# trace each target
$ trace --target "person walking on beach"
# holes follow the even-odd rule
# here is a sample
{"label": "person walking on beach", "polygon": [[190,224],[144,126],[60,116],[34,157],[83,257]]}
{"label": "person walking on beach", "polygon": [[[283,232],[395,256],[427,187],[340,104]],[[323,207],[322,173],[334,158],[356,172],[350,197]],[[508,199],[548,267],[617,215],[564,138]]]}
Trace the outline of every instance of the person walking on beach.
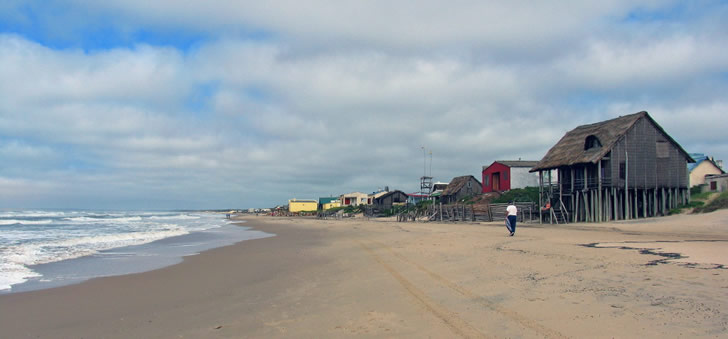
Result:
{"label": "person walking on beach", "polygon": [[516,230],[517,214],[517,208],[512,200],[507,207],[506,209],[507,213],[506,221],[506,225],[510,233],[510,236],[514,236]]}

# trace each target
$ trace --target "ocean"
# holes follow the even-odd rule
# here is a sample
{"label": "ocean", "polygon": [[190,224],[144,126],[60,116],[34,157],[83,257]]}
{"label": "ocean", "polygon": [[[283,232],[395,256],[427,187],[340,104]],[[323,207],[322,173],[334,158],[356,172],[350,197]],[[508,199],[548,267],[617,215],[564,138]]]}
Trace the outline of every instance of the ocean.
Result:
{"label": "ocean", "polygon": [[232,244],[245,240],[265,238],[274,235],[234,225],[220,213],[164,211],[155,212],[123,211],[75,211],[24,210],[20,211],[0,211],[0,293],[10,293],[54,287],[76,283],[93,278],[143,272],[179,263],[184,256],[193,255],[205,250]]}

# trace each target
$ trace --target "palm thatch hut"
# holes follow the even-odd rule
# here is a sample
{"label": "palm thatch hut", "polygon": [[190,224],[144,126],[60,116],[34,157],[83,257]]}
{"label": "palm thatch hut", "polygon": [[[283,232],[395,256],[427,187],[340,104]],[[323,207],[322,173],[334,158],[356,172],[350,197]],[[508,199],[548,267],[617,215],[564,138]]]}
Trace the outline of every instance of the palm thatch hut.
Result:
{"label": "palm thatch hut", "polygon": [[627,219],[665,215],[672,208],[689,200],[687,164],[695,161],[688,154],[646,111],[636,113],[597,123],[579,126],[565,134],[530,171],[539,173],[540,193],[540,203],[542,207],[548,202],[552,208],[548,212],[558,220],[596,222]]}

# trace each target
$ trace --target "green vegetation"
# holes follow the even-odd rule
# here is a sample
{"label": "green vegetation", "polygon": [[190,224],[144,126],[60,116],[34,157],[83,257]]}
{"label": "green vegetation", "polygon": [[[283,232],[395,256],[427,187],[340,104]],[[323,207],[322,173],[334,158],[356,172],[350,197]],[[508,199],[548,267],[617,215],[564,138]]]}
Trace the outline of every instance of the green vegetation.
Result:
{"label": "green vegetation", "polygon": [[700,194],[702,191],[702,187],[706,185],[704,184],[702,185],[697,185],[690,188],[690,192],[691,198],[695,197],[695,196]]}
{"label": "green vegetation", "polygon": [[705,192],[701,193],[701,192],[692,193],[692,188],[691,190],[691,200],[698,200],[705,201],[709,199],[710,197],[714,192]]}
{"label": "green vegetation", "polygon": [[[686,209],[692,209],[692,213],[707,213],[715,211],[715,210],[728,208],[728,192],[724,192],[719,194],[714,192],[701,192],[693,187],[691,190],[691,199],[690,203],[681,205],[669,211],[669,215],[682,213]],[[716,195],[715,199],[710,199]]]}
{"label": "green vegetation", "polygon": [[682,213],[684,209],[689,209],[698,208],[704,205],[703,201],[696,200],[692,200],[687,204],[682,204],[675,208],[669,210],[668,213],[669,215],[678,214]]}
{"label": "green vegetation", "polygon": [[527,187],[522,189],[513,189],[504,193],[501,197],[495,199],[491,202],[498,203],[507,203],[511,201],[520,202],[539,202],[539,187]]}
{"label": "green vegetation", "polygon": [[724,209],[728,208],[728,192],[723,192],[714,199],[702,207],[699,207],[694,210],[695,213],[707,213],[715,211],[719,209]]}

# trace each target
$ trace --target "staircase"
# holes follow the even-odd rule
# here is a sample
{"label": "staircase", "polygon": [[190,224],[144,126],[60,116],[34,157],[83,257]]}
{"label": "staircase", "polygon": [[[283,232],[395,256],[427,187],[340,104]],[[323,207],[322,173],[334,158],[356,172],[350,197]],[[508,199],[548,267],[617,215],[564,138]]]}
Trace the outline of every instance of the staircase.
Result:
{"label": "staircase", "polygon": [[551,187],[551,190],[545,191],[547,200],[548,201],[556,202],[550,207],[550,214],[551,220],[559,224],[564,224],[568,223],[569,215],[567,210],[563,202],[560,198],[559,191],[559,187],[556,185]]}

